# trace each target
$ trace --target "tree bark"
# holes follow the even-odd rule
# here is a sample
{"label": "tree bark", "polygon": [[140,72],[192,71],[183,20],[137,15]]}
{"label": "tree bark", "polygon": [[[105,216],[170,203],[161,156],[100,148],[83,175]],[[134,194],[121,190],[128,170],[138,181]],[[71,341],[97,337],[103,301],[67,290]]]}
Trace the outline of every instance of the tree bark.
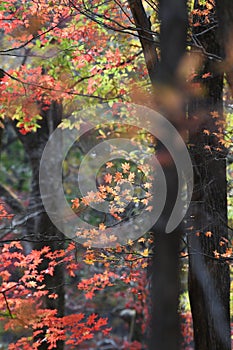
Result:
{"label": "tree bark", "polygon": [[[29,158],[32,171],[31,187],[29,203],[27,211],[28,218],[26,224],[27,235],[31,236],[31,237],[34,242],[32,248],[38,250],[42,249],[45,245],[50,247],[51,251],[64,249],[63,234],[53,225],[44,209],[39,187],[39,173],[40,163],[43,151],[50,135],[62,120],[62,106],[52,101],[50,108],[47,112],[42,111],[43,118],[40,123],[40,127],[36,133],[31,133],[26,135],[22,135],[17,131],[18,136],[22,143]],[[57,265],[55,269],[53,276],[46,277],[44,281],[47,289],[51,290],[58,295],[58,299],[51,299],[45,296],[44,303],[44,307],[50,309],[56,309],[59,317],[64,316],[64,305],[65,301],[64,296],[64,273],[62,265]],[[42,343],[38,350],[47,350],[48,346],[47,342],[42,342]],[[63,350],[64,346],[63,341],[57,342],[56,349]],[[39,268],[42,270],[46,269],[47,263],[45,259]],[[50,182],[50,186],[54,186],[52,174],[51,177],[46,180]],[[38,337],[38,340],[42,339],[46,336],[43,334]],[[55,203],[54,208],[56,208],[56,199],[54,198]],[[59,149],[58,153],[54,156],[59,157]]]}
{"label": "tree bark", "polygon": [[[222,126],[223,120],[222,94],[223,90],[223,74],[216,69],[216,63],[206,57],[202,73],[211,73],[211,77],[203,81],[203,97],[197,98],[190,103],[189,110],[190,119],[195,120],[196,129],[190,131],[191,152],[194,165],[194,189],[192,201],[190,208],[190,215],[188,239],[189,249],[189,292],[194,331],[195,350],[231,350],[229,301],[230,293],[230,282],[229,267],[226,261],[216,258],[216,252],[222,253],[226,250],[227,230],[227,212],[226,151],[218,140],[219,130]],[[206,52],[221,56],[217,30],[213,29],[198,37]],[[203,31],[203,27],[197,27],[199,32]],[[195,8],[200,8],[198,3]]]}
{"label": "tree bark", "polygon": [[[163,169],[167,185],[167,196],[164,210],[156,224],[152,229],[154,236],[154,256],[152,268],[152,306],[151,335],[149,341],[149,350],[159,349],[160,350],[178,350],[180,347],[180,335],[178,311],[179,291],[179,248],[180,238],[182,234],[182,226],[178,227],[168,234],[166,234],[166,226],[177,198],[178,176],[174,162],[165,146],[158,141],[156,149],[156,154],[158,159],[163,165]],[[146,16],[141,1],[129,1],[130,6],[138,32],[144,53],[146,63],[150,78],[157,95],[165,94],[161,100],[160,107],[163,114],[178,130],[182,123],[181,116],[184,116],[184,112],[181,108],[176,109],[172,112],[166,99],[166,93],[172,91],[173,95],[180,94],[177,78],[177,70],[180,62],[185,52],[186,44],[187,23],[186,2],[183,0],[161,0],[159,13],[161,22],[160,34],[161,58],[159,63],[155,50],[155,45],[151,41],[151,37],[144,35],[151,30],[149,21],[144,17]],[[162,160],[166,159],[166,165]],[[155,100],[159,97],[155,95]],[[150,60],[153,56],[153,62]]]}
{"label": "tree bark", "polygon": [[128,0],[129,6],[134,19],[135,24],[137,28],[138,33],[140,42],[142,47],[145,60],[149,76],[153,85],[156,78],[156,72],[158,60],[157,52],[156,51],[156,47],[151,30],[151,24],[149,18],[148,18],[141,0]]}

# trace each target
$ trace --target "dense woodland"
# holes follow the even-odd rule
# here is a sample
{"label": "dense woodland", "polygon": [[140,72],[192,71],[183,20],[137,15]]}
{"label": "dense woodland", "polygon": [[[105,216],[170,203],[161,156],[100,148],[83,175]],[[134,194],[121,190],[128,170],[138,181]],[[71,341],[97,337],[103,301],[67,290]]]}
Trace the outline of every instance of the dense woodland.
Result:
{"label": "dense woodland", "polygon": [[[233,188],[233,71],[233,3],[229,0],[104,0],[0,0],[0,7],[0,180],[0,349],[19,350],[83,349],[98,350],[231,350],[232,334]],[[174,225],[168,226],[175,212]],[[157,208],[162,205],[157,218]]]}

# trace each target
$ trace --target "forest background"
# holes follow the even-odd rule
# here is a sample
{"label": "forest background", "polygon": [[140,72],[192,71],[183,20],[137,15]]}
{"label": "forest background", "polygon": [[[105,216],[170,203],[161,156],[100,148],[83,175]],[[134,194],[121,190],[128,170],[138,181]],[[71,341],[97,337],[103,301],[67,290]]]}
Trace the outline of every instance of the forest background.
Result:
{"label": "forest background", "polygon": [[[173,1],[89,1],[0,1],[1,32],[0,109],[1,182],[0,187],[1,208],[0,217],[1,258],[0,269],[1,285],[0,289],[1,349],[164,349],[231,350],[231,344],[232,294],[231,281],[233,206],[232,105],[232,44],[233,6],[230,1]],[[163,113],[180,133],[185,141],[193,164],[194,186],[191,204],[183,223],[169,235],[164,235],[164,230],[177,196],[177,178],[172,160],[158,140],[144,128],[133,127],[128,118],[129,110],[119,110],[119,103],[141,105]],[[39,173],[42,154],[50,136],[58,128],[71,132],[82,127],[89,129],[73,145],[63,161],[59,147],[54,152],[54,157],[63,168],[63,183],[66,199],[77,216],[92,225],[92,230],[77,230],[75,239],[68,237],[55,226],[46,212],[40,193]],[[156,178],[152,167],[148,166],[148,156],[155,153],[163,166],[169,191],[161,218],[150,230],[136,240],[128,238],[124,245],[118,244],[113,236],[106,238],[107,228],[116,227],[122,228],[143,213],[152,211],[151,199]],[[130,141],[135,150],[117,153],[100,167],[96,176],[97,191],[82,195],[77,182],[80,167],[87,154],[92,154],[98,145],[105,140],[118,138]],[[107,106],[112,112],[111,120],[94,125],[95,116],[87,121],[86,111],[98,105]],[[49,189],[56,193],[56,184],[52,175],[45,180]],[[109,211],[103,213],[97,208],[103,200],[109,202]],[[107,241],[106,247],[93,247],[100,238]],[[55,196],[53,203],[55,212],[59,205]],[[182,195],[185,204],[187,190]]]}

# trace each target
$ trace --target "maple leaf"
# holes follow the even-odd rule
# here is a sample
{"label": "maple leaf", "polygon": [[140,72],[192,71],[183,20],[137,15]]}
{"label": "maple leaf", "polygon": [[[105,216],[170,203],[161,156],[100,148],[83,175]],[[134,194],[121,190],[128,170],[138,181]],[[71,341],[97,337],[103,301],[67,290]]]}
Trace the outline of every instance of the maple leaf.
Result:
{"label": "maple leaf", "polygon": [[128,176],[128,181],[133,182],[134,182],[135,178],[135,174],[131,172],[130,172]]}
{"label": "maple leaf", "polygon": [[95,314],[91,314],[88,318],[86,323],[88,324],[86,325],[91,325],[95,324],[95,319],[96,321],[97,315]]}
{"label": "maple leaf", "polygon": [[122,253],[122,248],[118,243],[116,246],[116,252],[120,253],[121,251]]}
{"label": "maple leaf", "polygon": [[128,245],[131,246],[133,245],[133,242],[130,238],[127,242]]}
{"label": "maple leaf", "polygon": [[53,276],[54,274],[54,269],[51,265],[51,267],[48,267],[45,271],[45,273],[50,275]]}
{"label": "maple leaf", "polygon": [[118,241],[116,240],[118,239],[117,236],[113,235],[112,235],[109,236],[109,241],[112,242]]}
{"label": "maple leaf", "polygon": [[141,254],[142,256],[147,257],[149,256],[149,250],[147,247]]}
{"label": "maple leaf", "polygon": [[123,170],[123,173],[128,173],[130,169],[130,164],[126,162],[127,163],[123,163],[121,166]]}
{"label": "maple leaf", "polygon": [[149,189],[152,187],[152,184],[147,182],[147,183],[144,184],[144,188]]}
{"label": "maple leaf", "polygon": [[72,204],[72,209],[78,209],[80,205],[80,202],[78,198],[71,200]]}
{"label": "maple leaf", "polygon": [[109,334],[111,332],[112,328],[107,328],[102,330],[103,335],[105,335],[105,336]]}
{"label": "maple leaf", "polygon": [[83,203],[86,207],[87,206],[89,205],[91,201],[89,197],[87,196],[85,197],[83,197],[81,201],[82,201],[82,205]]}
{"label": "maple leaf", "polygon": [[114,176],[114,181],[118,182],[116,183],[121,182],[122,178],[122,173],[118,172],[116,172]]}
{"label": "maple leaf", "polygon": [[35,281],[30,281],[26,283],[28,284],[27,285],[34,288],[38,285],[37,284]]}
{"label": "maple leaf", "polygon": [[9,243],[8,247],[10,248],[14,247],[20,250],[23,250],[23,248],[20,242],[16,241],[11,241],[13,242]]}
{"label": "maple leaf", "polygon": [[53,299],[57,299],[58,298],[58,294],[54,293],[52,293],[48,295],[48,298]]}
{"label": "maple leaf", "polygon": [[153,210],[153,206],[149,206],[144,210],[151,212]]}
{"label": "maple leaf", "polygon": [[111,162],[107,162],[106,164],[106,168],[110,168],[114,166],[115,165]]}
{"label": "maple leaf", "polygon": [[147,268],[148,267],[148,263],[147,262],[143,262],[141,266],[143,267],[141,268]]}
{"label": "maple leaf", "polygon": [[206,237],[212,237],[212,232],[211,231],[207,231],[205,234]]}
{"label": "maple leaf", "polygon": [[211,77],[212,75],[209,71],[208,73],[204,73],[202,76],[203,80],[204,79]]}
{"label": "maple leaf", "polygon": [[66,249],[67,252],[73,251],[76,247],[76,246],[74,242],[70,242],[67,248]]}
{"label": "maple leaf", "polygon": [[108,173],[108,175],[107,173],[104,177],[105,182],[110,184],[112,181],[112,175]]}
{"label": "maple leaf", "polygon": [[210,113],[213,118],[219,118],[219,112],[217,111],[213,111]]}
{"label": "maple leaf", "polygon": [[99,230],[104,231],[106,228],[107,227],[103,224],[105,223],[100,223],[99,226]]}
{"label": "maple leaf", "polygon": [[105,192],[106,191],[106,187],[103,185],[99,185],[98,189],[99,189],[100,192]]}
{"label": "maple leaf", "polygon": [[85,293],[85,297],[86,299],[90,299],[91,301],[92,297],[93,299],[94,293],[93,291],[87,291],[89,292]]}

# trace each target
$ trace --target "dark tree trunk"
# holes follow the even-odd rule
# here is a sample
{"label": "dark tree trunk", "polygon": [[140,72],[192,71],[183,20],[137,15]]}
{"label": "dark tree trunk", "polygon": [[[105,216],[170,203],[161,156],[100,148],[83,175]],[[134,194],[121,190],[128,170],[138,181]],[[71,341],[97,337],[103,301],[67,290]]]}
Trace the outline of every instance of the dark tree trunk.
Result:
{"label": "dark tree trunk", "polygon": [[[40,126],[36,133],[31,133],[23,136],[18,131],[18,135],[28,155],[32,171],[31,189],[27,217],[26,228],[27,234],[35,243],[32,244],[32,248],[39,250],[45,245],[50,247],[51,251],[64,248],[63,234],[59,232],[50,220],[43,206],[42,200],[39,187],[39,173],[40,163],[43,151],[50,135],[61,121],[62,117],[62,107],[58,104],[54,102],[48,111],[42,112],[43,116]],[[44,307],[50,309],[56,309],[61,318],[64,314],[64,273],[62,264],[55,267],[54,275],[46,277],[45,282],[46,288],[58,295],[58,299],[52,299],[45,297],[44,302]],[[58,342],[55,349],[62,350],[64,346],[63,342]],[[42,345],[38,348],[41,350],[46,350],[48,346],[46,342],[42,342]],[[41,270],[46,269],[47,264],[44,260],[41,266]],[[46,180],[50,182],[50,186],[54,186],[52,176]],[[43,339],[45,334],[41,334],[38,339]],[[59,157],[59,149],[58,153],[54,156]]]}
{"label": "dark tree trunk", "polygon": [[[177,310],[179,297],[179,248],[180,238],[182,234],[182,227],[180,226],[168,234],[166,234],[166,226],[177,197],[178,178],[176,168],[173,160],[167,150],[165,146],[158,141],[157,146],[157,153],[158,160],[162,162],[167,185],[167,196],[165,206],[162,214],[155,226],[153,228],[155,248],[152,269],[152,305],[151,336],[149,342],[149,350],[178,350],[180,347],[180,342],[179,319]],[[170,102],[166,100],[166,93],[171,92],[178,97],[180,95],[179,86],[177,79],[177,69],[181,59],[185,53],[186,43],[187,24],[186,3],[184,0],[160,0],[160,14],[161,24],[160,33],[161,59],[159,64],[151,36],[147,34],[151,29],[141,2],[131,0],[129,3],[140,38],[149,75],[156,92],[155,100],[159,98],[160,104],[160,112],[179,130],[182,123],[182,115],[184,118],[184,113],[182,107],[171,111],[169,104]],[[167,160],[165,165],[163,159]]]}
{"label": "dark tree trunk", "polygon": [[155,43],[153,37],[151,33],[151,24],[149,19],[146,13],[141,0],[128,0],[130,7],[131,12],[133,16],[135,24],[137,28],[140,42],[142,47],[145,60],[150,79],[153,85],[156,78],[156,71],[158,60]]}
{"label": "dark tree trunk", "polygon": [[216,0],[216,4],[217,14],[219,25],[218,36],[219,34],[219,40],[221,44],[221,53],[225,61],[223,65],[222,69],[226,74],[227,81],[231,90],[231,94],[233,97],[233,80],[232,57],[233,33],[233,2],[230,0]]}
{"label": "dark tree trunk", "polygon": [[[216,252],[224,253],[226,245],[221,244],[227,239],[227,214],[226,151],[218,140],[219,129],[223,119],[222,97],[223,89],[223,74],[216,70],[216,63],[206,57],[202,74],[210,72],[212,76],[203,81],[203,97],[197,98],[190,103],[189,110],[190,119],[195,120],[195,130],[190,130],[190,138],[191,150],[194,166],[194,189],[192,201],[190,208],[190,219],[189,223],[190,231],[188,235],[189,251],[189,294],[193,319],[195,350],[231,350],[230,329],[230,313],[229,309],[230,283],[229,266],[224,260],[216,259]],[[213,29],[198,37],[206,52],[219,56],[221,52],[216,29]],[[203,28],[198,27],[198,31],[202,32]]]}

